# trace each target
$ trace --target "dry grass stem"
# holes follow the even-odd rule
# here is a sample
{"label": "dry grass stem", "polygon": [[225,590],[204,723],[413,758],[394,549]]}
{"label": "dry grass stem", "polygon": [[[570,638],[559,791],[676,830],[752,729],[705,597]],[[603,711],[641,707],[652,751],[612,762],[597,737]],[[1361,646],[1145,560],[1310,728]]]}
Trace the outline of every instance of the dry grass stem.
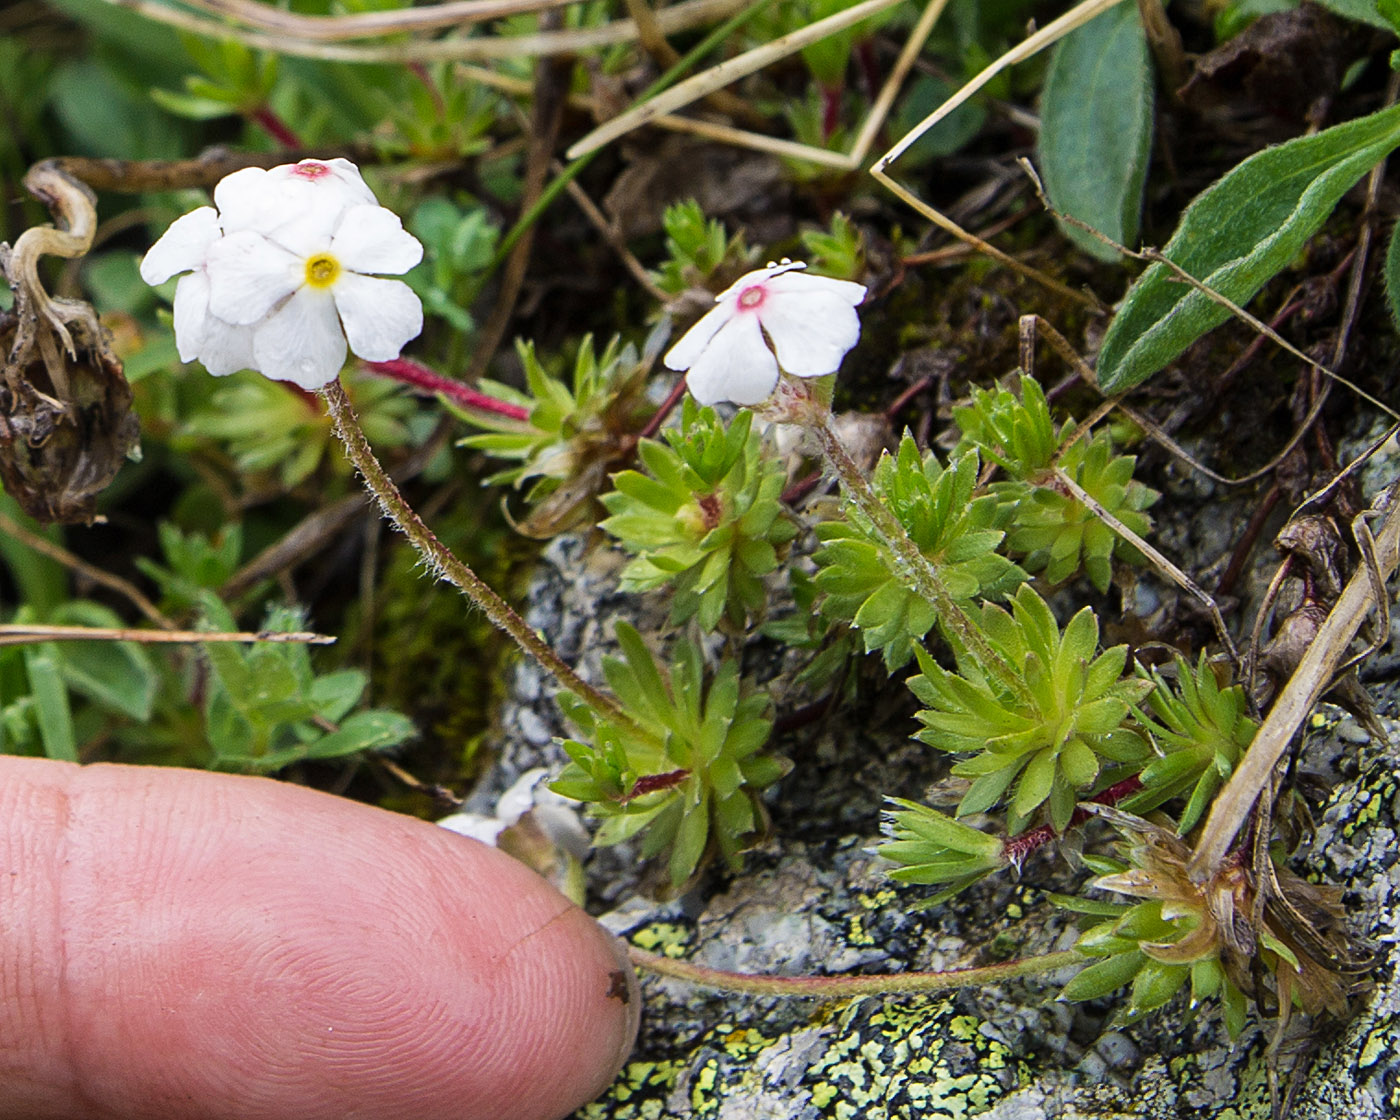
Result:
{"label": "dry grass stem", "polygon": [[181,0],[186,5],[258,30],[311,42],[330,42],[464,26],[501,18],[565,6],[575,0],[451,0],[439,4],[382,11],[353,12],[330,15],[300,14],[254,0]]}
{"label": "dry grass stem", "polygon": [[1055,467],[1056,481],[1116,534],[1142,552],[1161,573],[1203,605],[1211,615],[1218,639],[1235,666],[1240,663],[1239,654],[1230,636],[1218,607],[1213,598],[1163,554],[1126,526],[1081,487],[1061,468]]}
{"label": "dry grass stem", "polygon": [[31,644],[49,641],[128,641],[146,644],[197,644],[209,642],[234,643],[286,643],[320,645],[334,644],[337,638],[312,632],[293,632],[273,631],[239,632],[181,630],[145,630],[141,629],[29,624],[0,624],[0,646]]}
{"label": "dry grass stem", "polygon": [[[225,22],[168,6],[158,0],[106,0],[152,20],[213,39],[231,39],[249,47],[288,56],[354,63],[368,63],[490,60],[567,55],[635,41],[638,31],[633,19],[620,19],[597,27],[543,32],[518,36],[447,37],[388,44],[364,45],[308,41],[283,35],[230,26]],[[693,29],[729,17],[744,6],[744,0],[683,0],[657,13],[657,22],[666,35]]]}
{"label": "dry grass stem", "polygon": [[571,146],[566,153],[567,159],[576,159],[602,147],[630,131],[686,106],[701,98],[796,52],[806,46],[893,6],[898,0],[863,0],[863,2],[717,65],[684,81],[614,117]]}
{"label": "dry grass stem", "polygon": [[884,181],[883,171],[930,129],[969,99],[1002,71],[1033,56],[1065,35],[1117,4],[1122,0],[1084,0],[1080,4],[996,59],[917,125],[878,160],[872,169],[872,174]]}

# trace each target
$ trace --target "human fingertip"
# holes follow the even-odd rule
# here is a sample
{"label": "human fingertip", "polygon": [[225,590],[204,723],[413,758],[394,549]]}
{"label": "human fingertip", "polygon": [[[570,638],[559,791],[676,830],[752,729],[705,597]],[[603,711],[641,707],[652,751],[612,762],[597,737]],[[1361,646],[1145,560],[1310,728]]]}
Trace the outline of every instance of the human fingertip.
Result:
{"label": "human fingertip", "polygon": [[157,768],[89,767],[0,758],[0,808],[7,807],[0,859],[10,921],[0,923],[0,959],[11,982],[0,987],[0,1115],[147,1120],[337,1120],[351,1114],[369,1120],[555,1120],[602,1092],[625,1060],[637,1030],[640,1003],[634,975],[609,933],[524,866],[496,850],[430,825],[284,783]]}

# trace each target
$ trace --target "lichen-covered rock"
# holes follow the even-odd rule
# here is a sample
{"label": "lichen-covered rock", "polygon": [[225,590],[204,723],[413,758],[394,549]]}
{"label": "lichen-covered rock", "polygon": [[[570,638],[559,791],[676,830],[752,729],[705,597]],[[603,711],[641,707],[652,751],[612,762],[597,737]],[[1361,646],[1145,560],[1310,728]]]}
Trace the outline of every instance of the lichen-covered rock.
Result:
{"label": "lichen-covered rock", "polygon": [[[822,1003],[725,994],[650,975],[643,979],[646,1008],[638,1050],[608,1094],[577,1114],[584,1120],[663,1120],[667,1118],[888,1120],[921,1118],[1191,1120],[1267,1120],[1272,1110],[1267,1054],[1273,1023],[1252,1024],[1232,1047],[1211,1007],[1191,1014],[1182,997],[1136,1024],[1118,1023],[1111,999],[1083,1005],[1056,1001],[1063,975],[946,995]],[[1045,897],[1079,882],[1051,852],[1032,857],[1020,876],[994,876],[939,907],[926,907],[929,890],[893,884],[874,855],[884,794],[923,795],[943,775],[945,763],[908,739],[912,706],[894,690],[876,715],[836,710],[778,746],[796,757],[797,767],[770,799],[775,838],[747,857],[742,876],[711,875],[683,899],[655,903],[633,853],[617,848],[595,853],[589,883],[606,925],[643,948],[724,969],[791,974],[876,973],[961,967],[1068,947],[1077,933],[1071,919]],[[1318,716],[1299,766],[1329,791],[1314,842],[1298,867],[1344,887],[1354,930],[1390,948],[1397,900],[1397,780],[1385,746],[1369,743],[1350,720]],[[1308,1071],[1295,1086],[1290,1115],[1298,1120],[1378,1120],[1400,1116],[1400,994],[1385,963],[1349,1024],[1323,1024],[1318,1037],[1293,1041],[1279,1062],[1283,1089],[1291,1063]],[[550,547],[532,588],[533,624],[559,635],[595,680],[599,656],[612,649],[612,618],[638,619],[639,600],[615,593],[609,552],[563,537]],[[504,717],[508,731],[502,782],[516,769],[563,762],[551,737],[563,731],[538,675],[522,666]]]}

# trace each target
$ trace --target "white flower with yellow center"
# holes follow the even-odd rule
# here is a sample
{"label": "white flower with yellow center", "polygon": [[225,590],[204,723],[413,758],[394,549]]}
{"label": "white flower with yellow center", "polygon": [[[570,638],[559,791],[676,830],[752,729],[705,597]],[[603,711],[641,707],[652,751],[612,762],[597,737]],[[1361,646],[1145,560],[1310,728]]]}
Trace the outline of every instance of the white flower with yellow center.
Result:
{"label": "white flower with yellow center", "polygon": [[406,284],[367,274],[405,272],[421,259],[422,248],[391,212],[381,207],[349,160],[308,161],[267,170],[248,168],[226,177],[214,190],[215,209],[204,207],[176,221],[142,262],[142,278],[157,284],[180,272],[187,272],[177,287],[174,312],[177,344],[182,360],[201,360],[212,373],[225,374],[247,367],[313,391],[334,380],[344,363],[347,346],[365,360],[391,360],[422,328],[421,304]]}
{"label": "white flower with yellow center", "polygon": [[865,298],[866,288],[858,283],[802,274],[806,263],[785,261],[746,274],[715,298],[717,306],[700,319],[664,357],[667,368],[686,371],[689,391],[701,405],[727,401],[743,405],[759,404],[773,394],[781,371],[797,377],[815,377],[833,373],[860,337],[860,323],[855,308]]}

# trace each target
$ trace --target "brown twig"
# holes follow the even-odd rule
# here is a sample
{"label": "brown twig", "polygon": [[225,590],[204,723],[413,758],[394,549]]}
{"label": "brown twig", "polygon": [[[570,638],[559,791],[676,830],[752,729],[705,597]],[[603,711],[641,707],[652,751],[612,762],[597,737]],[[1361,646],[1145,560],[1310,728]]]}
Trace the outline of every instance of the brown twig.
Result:
{"label": "brown twig", "polygon": [[320,15],[300,14],[254,0],[185,0],[189,5],[226,19],[265,31],[311,42],[329,42],[378,37],[390,34],[457,27],[564,6],[573,0],[451,0],[439,4],[388,10]]}
{"label": "brown twig", "polygon": [[[565,189],[598,233],[605,239],[618,255],[624,266],[637,282],[648,294],[662,304],[672,297],[655,283],[650,274],[628,247],[625,239],[615,224],[611,222],[576,180],[569,180]],[[552,166],[557,174],[563,174],[566,168],[556,160]]]}
{"label": "brown twig", "polygon": [[32,531],[0,512],[0,531],[20,542],[31,550],[56,562],[73,572],[128,599],[138,611],[157,625],[167,630],[175,630],[175,623],[162,613],[157,606],[129,581],[90,564],[65,548]]}
{"label": "brown twig", "polygon": [[[526,129],[530,142],[525,164],[520,204],[521,213],[527,213],[540,197],[552,164],[554,148],[561,122],[569,67],[551,59],[540,59],[535,66],[536,91]],[[481,378],[502,342],[509,327],[526,273],[533,245],[535,230],[533,226],[525,230],[510,252],[501,271],[498,298],[477,340],[475,354],[462,380],[472,384]]]}

